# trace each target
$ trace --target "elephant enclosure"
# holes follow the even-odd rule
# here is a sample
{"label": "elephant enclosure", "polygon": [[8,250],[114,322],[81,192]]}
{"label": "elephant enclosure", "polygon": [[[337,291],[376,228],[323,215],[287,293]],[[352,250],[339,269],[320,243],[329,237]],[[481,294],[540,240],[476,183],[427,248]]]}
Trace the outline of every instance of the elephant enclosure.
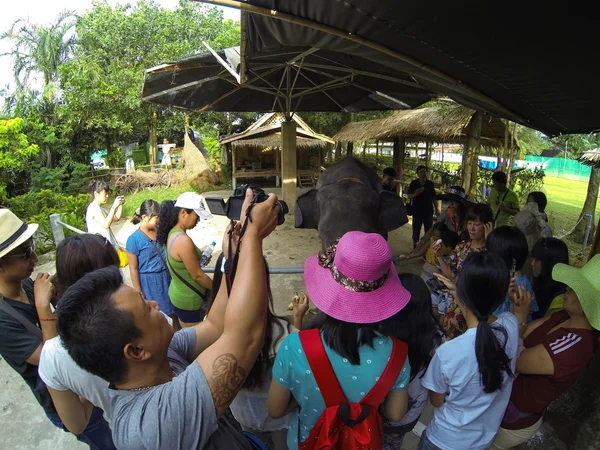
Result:
{"label": "elephant enclosure", "polygon": [[[264,242],[264,254],[271,268],[303,267],[306,257],[317,254],[321,249],[321,241],[316,230],[294,228],[294,219],[293,214],[287,214],[285,223],[277,228]],[[304,279],[302,274],[271,275],[271,287],[274,299],[275,313],[281,315],[288,315],[287,306],[296,292],[304,290]],[[218,244],[215,256],[220,250],[221,236],[229,220],[222,216],[217,216],[209,222],[201,222],[190,234],[196,245],[202,247],[207,245],[214,239]],[[394,256],[408,253],[412,248],[411,223],[389,233],[389,240]],[[423,263],[422,259],[401,262],[397,264],[398,272],[409,272],[420,274]],[[204,193],[204,197],[221,197],[226,199],[231,195],[231,191],[217,191]],[[266,190],[281,196],[280,188]],[[299,189],[298,195],[302,195],[307,189]],[[215,257],[211,265],[214,265]]]}

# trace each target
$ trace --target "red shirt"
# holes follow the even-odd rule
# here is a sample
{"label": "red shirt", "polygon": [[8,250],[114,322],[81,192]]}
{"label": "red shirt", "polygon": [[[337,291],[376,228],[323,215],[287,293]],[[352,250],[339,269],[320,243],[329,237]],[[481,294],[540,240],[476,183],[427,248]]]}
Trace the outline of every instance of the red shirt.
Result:
{"label": "red shirt", "polygon": [[591,361],[598,346],[598,338],[595,331],[583,329],[559,328],[548,335],[549,330],[570,318],[565,311],[561,310],[553,315],[529,335],[523,342],[525,348],[530,348],[540,344],[544,346],[553,361],[554,367],[554,375],[529,375],[519,374],[514,381],[510,402],[522,413],[532,414],[510,423],[503,422],[501,428],[517,430],[529,427],[539,420],[550,403],[556,399],[578,380],[584,370]]}

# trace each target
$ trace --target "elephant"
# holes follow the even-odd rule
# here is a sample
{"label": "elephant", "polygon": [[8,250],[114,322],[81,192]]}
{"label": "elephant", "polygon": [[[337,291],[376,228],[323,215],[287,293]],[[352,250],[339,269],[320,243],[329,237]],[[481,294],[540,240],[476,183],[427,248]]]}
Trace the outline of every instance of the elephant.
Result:
{"label": "elephant", "polygon": [[312,189],[298,198],[294,211],[296,228],[318,229],[324,250],[349,231],[361,231],[371,233],[378,233],[385,237],[388,232],[400,227],[409,221],[403,199],[394,193],[383,190],[381,181],[376,172],[354,157],[348,156],[324,171],[319,178],[316,189]]}

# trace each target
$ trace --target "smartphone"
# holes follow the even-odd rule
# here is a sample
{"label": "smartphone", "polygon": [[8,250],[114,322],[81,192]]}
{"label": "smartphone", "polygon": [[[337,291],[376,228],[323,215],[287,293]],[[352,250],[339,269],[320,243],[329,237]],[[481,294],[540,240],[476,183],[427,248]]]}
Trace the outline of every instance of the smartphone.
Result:
{"label": "smartphone", "polygon": [[517,268],[516,267],[516,260],[514,257],[512,260],[512,264],[510,274],[510,279],[513,279],[515,276]]}

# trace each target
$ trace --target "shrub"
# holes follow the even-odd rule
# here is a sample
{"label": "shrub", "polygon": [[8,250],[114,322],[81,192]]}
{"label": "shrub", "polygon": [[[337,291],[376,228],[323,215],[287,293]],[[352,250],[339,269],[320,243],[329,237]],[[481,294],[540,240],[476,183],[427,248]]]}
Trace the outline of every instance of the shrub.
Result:
{"label": "shrub", "polygon": [[87,192],[90,174],[90,168],[87,164],[73,163],[65,166],[53,168],[39,167],[32,173],[31,182],[31,190],[35,191],[50,190],[56,193],[64,193],[74,195]]}
{"label": "shrub", "polygon": [[[84,218],[86,209],[90,201],[90,195],[81,194],[74,196],[65,195],[48,190],[43,190],[38,192],[30,192],[24,195],[14,197],[6,201],[6,206],[21,219],[28,223],[39,223],[39,229],[35,236],[36,249],[39,254],[43,254],[55,250],[55,245],[48,216],[55,213],[61,214],[61,221],[81,230],[85,230]],[[65,236],[73,233],[65,229]]]}

